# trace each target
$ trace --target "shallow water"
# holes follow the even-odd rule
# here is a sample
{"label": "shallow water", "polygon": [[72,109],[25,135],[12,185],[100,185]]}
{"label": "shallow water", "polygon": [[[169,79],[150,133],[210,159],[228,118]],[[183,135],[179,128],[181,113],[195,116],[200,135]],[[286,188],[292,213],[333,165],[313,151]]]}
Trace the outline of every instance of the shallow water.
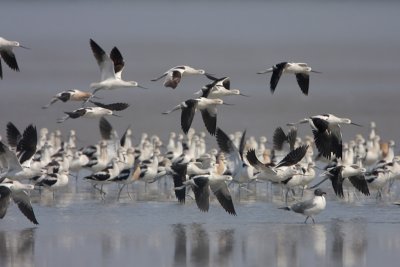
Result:
{"label": "shallow water", "polygon": [[[265,184],[250,188],[258,194],[250,194],[245,191],[234,195],[235,206],[238,216],[231,216],[224,212],[217,202],[213,199],[208,213],[200,212],[193,201],[189,199],[185,205],[178,204],[173,196],[172,185],[160,183],[157,195],[155,185],[148,187],[146,192],[143,184],[139,183],[130,188],[133,200],[124,191],[119,202],[116,201],[117,189],[115,185],[106,185],[107,196],[104,202],[88,183],[79,180],[77,185],[72,179],[68,188],[56,193],[54,198],[51,192],[33,192],[32,196],[34,209],[40,225],[34,227],[24,218],[15,205],[10,207],[7,215],[0,223],[0,259],[3,266],[107,266],[111,265],[160,266],[312,266],[376,266],[382,261],[387,266],[397,263],[400,246],[400,214],[399,207],[394,205],[389,201],[377,202],[372,198],[361,198],[353,202],[339,201],[333,196],[332,190],[328,187],[328,202],[326,210],[316,216],[316,224],[304,224],[304,216],[278,209],[284,205],[280,197],[266,198]],[[311,193],[307,192],[305,197],[309,198]]]}
{"label": "shallow water", "polygon": [[[89,38],[94,38],[107,52],[116,44],[127,61],[123,77],[140,82],[150,90],[102,92],[103,102],[125,101],[133,105],[118,118],[110,118],[110,122],[120,132],[131,124],[136,139],[145,131],[166,138],[170,131],[179,131],[179,115],[161,116],[162,112],[191,97],[207,80],[203,77],[186,78],[176,90],[164,89],[161,84],[149,81],[174,65],[187,64],[204,69],[219,76],[230,76],[233,85],[252,97],[228,99],[236,106],[219,108],[218,125],[228,133],[246,128],[249,135],[272,137],[274,128],[310,115],[327,112],[346,117],[366,126],[372,120],[376,121],[382,139],[399,141],[400,131],[398,121],[400,38],[398,32],[400,4],[396,1],[340,1],[325,3],[318,1],[237,1],[233,3],[172,1],[100,3],[89,1],[55,2],[51,1],[19,2],[1,1],[0,20],[4,26],[0,36],[20,41],[32,50],[15,50],[21,73],[12,72],[3,64],[4,79],[0,81],[0,133],[5,136],[5,124],[11,120],[20,128],[30,123],[53,130],[60,128],[65,136],[71,128],[77,131],[80,146],[95,143],[100,138],[97,120],[68,121],[61,125],[56,123],[57,118],[81,105],[57,103],[48,110],[40,109],[55,93],[72,88],[88,90],[89,84],[99,78],[98,69],[89,47]],[[395,266],[400,258],[399,208],[390,203],[398,198],[397,190],[390,200],[376,203],[373,197],[349,203],[336,200],[330,190],[327,209],[316,217],[317,224],[304,225],[302,216],[276,209],[283,205],[282,200],[266,198],[263,185],[259,185],[257,196],[235,196],[236,218],[227,214],[213,201],[209,213],[201,213],[191,201],[185,205],[177,204],[168,186],[162,194],[144,193],[141,187],[135,189],[135,202],[125,196],[119,203],[115,201],[116,189],[111,187],[105,203],[84,183],[80,181],[76,191],[73,180],[68,190],[56,193],[55,199],[49,194],[33,193],[33,205],[40,225],[34,228],[13,204],[0,224],[0,266],[290,266]],[[302,96],[294,77],[282,77],[275,94],[270,95],[267,79],[254,73],[284,60],[306,62],[323,74],[311,76],[309,97]],[[348,141],[356,133],[368,134],[368,128],[344,127],[343,138]],[[196,117],[193,126],[199,131],[204,130],[201,119]],[[215,147],[215,139],[208,137],[208,142]],[[305,128],[299,135],[310,134]],[[19,23],[8,23],[17,19]]]}

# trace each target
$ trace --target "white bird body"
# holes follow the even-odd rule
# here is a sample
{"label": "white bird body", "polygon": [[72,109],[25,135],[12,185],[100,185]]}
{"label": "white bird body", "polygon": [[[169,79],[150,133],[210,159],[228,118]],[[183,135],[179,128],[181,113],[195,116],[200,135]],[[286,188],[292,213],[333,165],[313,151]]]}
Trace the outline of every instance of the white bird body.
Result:
{"label": "white bird body", "polygon": [[197,109],[201,111],[202,117],[205,125],[208,131],[211,135],[215,135],[217,120],[217,105],[221,105],[225,103],[220,99],[211,99],[200,97],[201,98],[191,99],[187,100],[174,107],[173,109],[163,112],[163,114],[168,114],[172,112],[180,109],[182,110],[181,117],[181,126],[184,133],[188,134],[190,128],[195,114]]}
{"label": "white bird body", "polygon": [[59,100],[65,103],[65,102],[72,101],[86,101],[92,97],[92,93],[88,92],[85,92],[78,89],[73,89],[69,90],[63,91],[55,95],[50,102],[46,105],[41,108],[46,109]]}
{"label": "white bird body", "polygon": [[303,94],[308,95],[309,85],[309,76],[310,72],[321,73],[314,70],[305,63],[282,62],[275,65],[271,68],[266,69],[266,70],[258,72],[258,74],[263,74],[267,73],[272,72],[271,80],[270,81],[270,85],[271,93],[274,93],[275,90],[280,78],[283,73],[288,73],[295,74],[298,84],[302,90]]}
{"label": "white bird body", "polygon": [[91,83],[90,86],[93,90],[93,95],[100,90],[112,90],[120,88],[132,88],[137,87],[147,89],[141,86],[135,81],[126,81],[121,78],[122,72],[124,68],[124,60],[118,48],[114,47],[108,56],[103,49],[95,42],[90,38],[90,44],[93,54],[96,59],[101,72],[101,81],[99,82]]}
{"label": "white bird body", "polygon": [[206,74],[204,70],[200,69],[196,69],[192,67],[185,65],[179,65],[181,66],[176,66],[166,71],[164,74],[157,78],[150,80],[153,81],[157,81],[165,77],[164,83],[162,84],[166,87],[169,87],[173,89],[177,87],[181,80],[183,76],[195,75],[199,75]]}
{"label": "white bird body", "polygon": [[320,189],[316,189],[314,192],[314,197],[311,199],[297,203],[290,205],[292,206],[282,208],[280,209],[291,210],[302,215],[306,216],[306,219],[304,223],[306,223],[309,217],[310,218],[312,219],[313,223],[315,223],[313,216],[318,214],[323,210],[326,208],[326,200],[324,196],[326,193],[324,192]]}

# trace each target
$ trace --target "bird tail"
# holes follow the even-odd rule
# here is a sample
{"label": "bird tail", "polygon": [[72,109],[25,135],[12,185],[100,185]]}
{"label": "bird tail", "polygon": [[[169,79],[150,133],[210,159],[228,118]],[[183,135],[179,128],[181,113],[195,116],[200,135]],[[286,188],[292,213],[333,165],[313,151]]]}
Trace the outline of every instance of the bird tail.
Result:
{"label": "bird tail", "polygon": [[280,209],[290,211],[291,210],[290,207],[279,207],[281,208],[277,208]]}

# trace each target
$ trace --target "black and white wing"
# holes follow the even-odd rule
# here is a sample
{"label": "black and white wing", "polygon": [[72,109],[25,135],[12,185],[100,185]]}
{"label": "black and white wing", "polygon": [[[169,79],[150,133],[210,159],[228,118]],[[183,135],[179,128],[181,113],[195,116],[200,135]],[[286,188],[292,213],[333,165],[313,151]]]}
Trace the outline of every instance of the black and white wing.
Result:
{"label": "black and white wing", "polygon": [[277,64],[274,67],[273,65],[273,70],[272,75],[270,81],[270,85],[271,93],[274,93],[275,90],[281,76],[285,67],[286,67],[287,63],[288,62],[284,62]]}

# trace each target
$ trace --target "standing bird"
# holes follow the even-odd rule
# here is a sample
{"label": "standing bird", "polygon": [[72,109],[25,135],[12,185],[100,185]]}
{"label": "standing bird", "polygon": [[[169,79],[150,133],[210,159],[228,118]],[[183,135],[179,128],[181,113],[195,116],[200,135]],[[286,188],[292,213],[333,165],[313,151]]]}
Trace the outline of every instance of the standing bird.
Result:
{"label": "standing bird", "polygon": [[115,114],[114,111],[120,111],[125,110],[128,106],[129,108],[129,104],[125,103],[120,103],[104,104],[96,102],[91,102],[97,106],[98,107],[87,107],[78,109],[71,112],[63,112],[67,115],[57,120],[58,123],[61,123],[70,118],[75,119],[80,117],[87,118],[99,118],[108,115],[116,116],[119,117],[119,115]]}
{"label": "standing bird", "polygon": [[90,44],[93,54],[96,59],[100,69],[101,73],[101,82],[93,83],[89,86],[94,90],[93,95],[100,90],[111,90],[121,88],[129,88],[138,87],[144,89],[148,89],[141,86],[135,81],[127,81],[123,80],[121,76],[124,68],[125,63],[121,53],[116,46],[111,51],[109,57],[105,52],[96,42],[90,39]]}
{"label": "standing bird", "polygon": [[69,90],[63,91],[55,95],[48,104],[41,108],[46,109],[59,100],[60,100],[65,103],[65,102],[72,101],[82,101],[84,102],[88,100],[93,97],[92,93],[86,92],[77,89],[73,89]]}
{"label": "standing bird", "polygon": [[169,87],[173,89],[177,87],[181,80],[183,76],[194,75],[203,75],[207,73],[202,69],[195,69],[189,66],[183,65],[179,66],[177,66],[170,69],[165,72],[164,74],[157,78],[150,80],[153,81],[157,81],[165,77],[164,84],[162,84],[166,87]]}
{"label": "standing bird", "polygon": [[10,41],[0,37],[0,79],[2,79],[3,78],[1,62],[2,58],[8,66],[13,70],[19,72],[19,67],[17,63],[15,55],[12,50],[15,47],[19,47],[27,49],[29,49],[30,48],[20,45],[20,43],[16,41]]}
{"label": "standing bird", "polygon": [[282,62],[275,65],[271,68],[266,69],[268,70],[258,72],[258,74],[263,74],[267,73],[272,72],[272,75],[270,81],[270,85],[271,93],[273,94],[275,90],[280,78],[283,73],[291,73],[295,74],[299,86],[304,95],[308,95],[309,87],[309,73],[311,72],[318,73],[322,73],[317,71],[313,70],[305,63]]}
{"label": "standing bird", "polygon": [[320,189],[316,189],[314,192],[314,197],[311,199],[301,202],[293,204],[291,206],[280,208],[286,210],[290,211],[291,210],[297,213],[303,214],[306,218],[305,222],[303,223],[307,223],[308,218],[312,219],[313,223],[315,223],[313,216],[318,214],[323,210],[325,209],[326,205],[326,200],[324,196],[327,192],[324,192]]}
{"label": "standing bird", "polygon": [[302,123],[309,123],[312,129],[314,137],[315,144],[318,150],[325,158],[330,159],[332,155],[338,158],[342,158],[342,152],[343,148],[342,141],[342,134],[340,128],[340,124],[350,124],[355,125],[361,127],[361,125],[354,123],[350,119],[346,118],[340,118],[335,116],[331,114],[325,114],[321,115],[317,115],[306,118],[296,123],[290,123],[287,125],[291,126]]}
{"label": "standing bird", "polygon": [[187,100],[176,106],[172,109],[162,113],[164,114],[168,114],[179,109],[183,110],[182,111],[181,116],[181,126],[184,133],[187,134],[191,126],[196,111],[198,108],[201,112],[204,123],[208,131],[211,135],[215,135],[217,122],[217,105],[223,105],[221,104],[230,105],[225,103],[220,99],[211,99],[200,97],[201,98]]}

